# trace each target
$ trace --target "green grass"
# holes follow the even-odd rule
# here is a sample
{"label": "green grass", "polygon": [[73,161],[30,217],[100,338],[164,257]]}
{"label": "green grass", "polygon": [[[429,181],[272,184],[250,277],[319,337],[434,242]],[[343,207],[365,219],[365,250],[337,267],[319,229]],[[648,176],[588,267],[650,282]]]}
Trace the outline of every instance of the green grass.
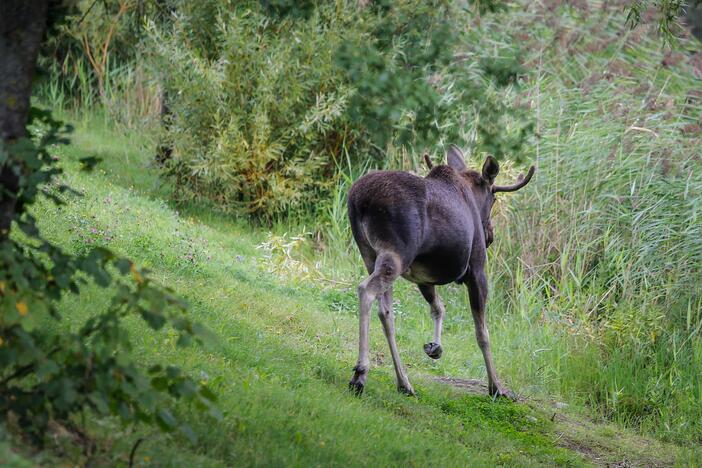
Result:
{"label": "green grass", "polygon": [[[699,157],[700,133],[684,130],[702,118],[702,101],[691,97],[700,84],[688,62],[689,54],[701,48],[699,42],[682,40],[673,65],[663,65],[667,52],[649,25],[623,32],[623,14],[592,1],[587,9],[582,6],[556,9],[546,22],[543,9],[535,5],[525,12],[501,18],[501,28],[508,35],[525,27],[531,34],[525,45],[525,58],[532,66],[522,97],[531,101],[540,135],[529,156],[538,166],[537,177],[530,187],[498,207],[497,240],[492,253],[493,302],[506,317],[530,315],[530,322],[543,324],[548,331],[540,360],[554,394],[589,405],[601,416],[664,439],[689,444],[702,443],[702,336],[699,331],[702,320],[702,224],[699,219],[702,185],[702,161]],[[534,379],[521,374],[521,383]]]}
{"label": "green grass", "polygon": [[[326,466],[331,465],[402,465],[481,466],[584,465],[598,459],[660,464],[677,456],[692,460],[696,452],[637,437],[610,426],[597,426],[584,435],[575,430],[583,424],[579,408],[554,409],[548,400],[527,403],[493,402],[488,396],[468,394],[432,381],[430,375],[484,378],[482,359],[474,342],[464,290],[450,286],[443,295],[449,311],[445,335],[446,356],[436,363],[424,356],[421,345],[430,337],[431,325],[427,307],[408,283],[397,283],[398,342],[419,396],[410,399],[397,393],[388,352],[377,321],[373,319],[372,356],[374,364],[365,395],[357,399],[345,389],[355,359],[357,324],[354,295],[345,287],[274,277],[259,264],[262,252],[255,248],[266,236],[234,220],[176,210],[161,198],[153,170],[149,166],[148,136],[107,130],[100,121],[83,120],[70,146],[59,151],[65,182],[82,193],[60,209],[44,201],[36,209],[44,235],[70,250],[79,251],[103,244],[152,269],[155,279],[172,287],[191,302],[191,314],[217,334],[217,342],[204,348],[177,349],[172,332],[154,333],[136,318],[129,325],[136,360],[146,366],[154,362],[175,362],[207,381],[218,394],[225,420],[217,424],[201,419],[182,406],[179,413],[192,425],[200,440],[195,446],[179,435],[164,435],[145,427],[124,429],[111,420],[91,421],[87,426],[98,447],[91,461],[97,464],[126,464],[131,446],[142,437],[136,460],[143,464],[203,466],[260,465]],[[528,317],[490,315],[498,369],[515,390],[524,394],[548,394],[549,380],[539,373],[541,346],[559,346],[565,361],[573,340],[550,336],[549,327],[531,326]],[[60,307],[68,319],[63,326],[74,327],[106,305],[110,297],[98,288],[88,288],[82,295],[67,298]],[[101,155],[105,162],[92,174],[79,173],[77,159],[89,154]],[[55,449],[61,459],[87,462],[66,440]],[[598,443],[593,449],[589,441],[604,429],[620,441],[614,446]],[[583,446],[598,454],[585,459]]]}
{"label": "green grass", "polygon": [[[195,447],[178,436],[158,434],[144,427],[126,431],[110,421],[95,421],[89,426],[100,448],[98,463],[125,463],[133,442],[145,436],[137,457],[142,463],[215,465],[444,464],[451,466],[611,463],[699,465],[702,458],[702,301],[702,225],[699,221],[702,186],[699,136],[684,130],[702,117],[702,104],[691,95],[699,85],[684,57],[677,65],[661,66],[665,51],[649,31],[624,31],[622,12],[592,1],[589,11],[564,6],[548,12],[539,1],[527,7],[480,19],[485,48],[519,41],[529,70],[522,88],[513,92],[534,111],[540,135],[525,157],[539,164],[535,180],[520,193],[501,197],[495,212],[497,242],[490,249],[489,327],[498,371],[509,387],[528,398],[528,404],[495,403],[433,382],[435,376],[485,379],[484,363],[475,341],[465,288],[453,284],[439,290],[447,308],[443,359],[433,362],[421,351],[433,328],[428,308],[413,285],[399,280],[395,292],[399,349],[419,397],[410,400],[395,393],[391,360],[377,320],[373,317],[371,343],[373,366],[364,398],[353,398],[344,390],[356,357],[357,301],[353,290],[364,274],[345,221],[344,196],[357,171],[338,187],[326,220],[326,247],[319,252],[306,244],[289,259],[276,250],[274,267],[261,264],[265,251],[255,248],[270,238],[241,219],[226,218],[203,206],[174,207],[167,201],[169,190],[148,165],[156,140],[150,129],[115,131],[111,117],[90,112],[75,118],[79,129],[61,156],[68,183],[85,194],[60,210],[47,203],[38,208],[43,229],[51,239],[77,252],[103,243],[152,269],[160,282],[171,285],[192,303],[192,313],[220,337],[212,348],[176,351],[169,333],[152,334],[136,320],[132,325],[136,357],[144,363],[173,360],[199,374],[219,392],[225,420],[216,426],[181,410],[201,438]],[[74,326],[108,301],[103,291],[94,289],[61,305]],[[272,240],[279,246],[318,226],[275,225]],[[104,158],[94,175],[78,173],[76,159],[90,154]],[[505,161],[504,181],[514,177],[518,170]],[[10,456],[4,439],[0,438],[0,462]],[[59,449],[59,458],[81,457],[78,453]],[[320,276],[300,270],[320,263]],[[418,168],[398,160],[391,167]],[[684,49],[700,46],[683,41]],[[529,30],[528,38],[514,38]]]}
{"label": "green grass", "polygon": [[[197,463],[290,464],[295,465],[425,463],[432,461],[452,466],[465,459],[488,466],[501,459],[526,464],[532,461],[577,463],[578,457],[554,446],[548,436],[523,422],[531,411],[525,407],[502,411],[485,410],[488,397],[464,397],[461,405],[434,385],[419,385],[420,398],[411,400],[396,394],[387,366],[374,374],[366,396],[358,400],[344,389],[354,360],[355,320],[350,314],[334,315],[323,291],[282,284],[261,272],[257,265],[256,235],[226,223],[213,227],[179,215],[159,199],[152,199],[124,182],[118,172],[113,179],[108,171],[88,176],[69,170],[65,181],[85,194],[60,212],[45,205],[42,226],[47,235],[78,251],[103,242],[150,268],[158,280],[173,287],[192,302],[192,313],[220,337],[213,349],[178,352],[169,333],[151,335],[138,323],[134,324],[135,353],[145,364],[155,360],[175,360],[207,378],[221,397],[221,405],[227,419],[214,431],[208,422],[193,421],[202,443],[173,452],[171,445],[179,441],[161,437],[141,447],[141,454],[168,465],[190,459]],[[90,137],[75,135],[87,154],[96,149],[112,162],[135,157],[124,140],[94,138],[102,132],[89,130]],[[103,292],[95,289],[64,303],[73,323],[84,318],[107,300]],[[83,153],[71,149],[64,155],[66,168],[76,167],[69,161]],[[146,152],[140,160],[130,160],[138,175],[146,173],[142,166]],[[475,417],[465,408],[484,408]],[[116,150],[105,154],[105,145]],[[524,434],[525,427],[535,434]],[[490,430],[493,422],[499,431]],[[112,238],[106,242],[101,233]]]}

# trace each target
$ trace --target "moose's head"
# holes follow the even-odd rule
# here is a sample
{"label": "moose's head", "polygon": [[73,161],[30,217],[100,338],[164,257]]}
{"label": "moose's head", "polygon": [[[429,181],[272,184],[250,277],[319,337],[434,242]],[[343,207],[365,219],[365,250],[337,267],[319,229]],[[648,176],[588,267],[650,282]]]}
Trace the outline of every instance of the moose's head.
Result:
{"label": "moose's head", "polygon": [[508,186],[495,185],[494,182],[500,170],[497,160],[492,156],[488,156],[483,164],[481,172],[469,169],[465,163],[465,158],[461,150],[456,145],[451,145],[447,153],[447,161],[449,166],[459,173],[474,195],[480,215],[485,235],[486,247],[490,245],[494,239],[493,227],[491,220],[491,210],[495,200],[495,194],[499,192],[513,192],[527,185],[535,172],[535,167],[531,166],[526,176],[520,175],[516,183]]}

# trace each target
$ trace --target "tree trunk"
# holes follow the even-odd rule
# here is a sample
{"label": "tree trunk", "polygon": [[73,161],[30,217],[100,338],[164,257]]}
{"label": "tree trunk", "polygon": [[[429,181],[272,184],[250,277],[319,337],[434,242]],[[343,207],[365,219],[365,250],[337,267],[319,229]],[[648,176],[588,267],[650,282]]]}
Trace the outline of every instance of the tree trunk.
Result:
{"label": "tree trunk", "polygon": [[[6,151],[7,145],[26,135],[26,126],[28,117],[32,83],[38,51],[46,25],[49,0],[1,0],[0,5],[0,138],[2,138],[2,152]],[[0,161],[0,242],[8,236],[15,209],[20,184],[21,167],[10,153],[6,161]]]}

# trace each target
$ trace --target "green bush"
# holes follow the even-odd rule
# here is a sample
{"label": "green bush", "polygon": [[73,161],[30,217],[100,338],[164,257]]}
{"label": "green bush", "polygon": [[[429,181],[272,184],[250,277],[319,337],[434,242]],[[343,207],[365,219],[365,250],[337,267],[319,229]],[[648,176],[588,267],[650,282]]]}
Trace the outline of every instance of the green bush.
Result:
{"label": "green bush", "polygon": [[[476,150],[488,150],[499,156],[508,153],[518,160],[518,152],[529,133],[530,124],[519,112],[507,106],[498,89],[515,83],[521,69],[514,50],[506,46],[506,60],[470,49],[470,37],[461,25],[471,17],[448,2],[411,0],[372,2],[365,7],[351,0],[294,7],[285,2],[241,2],[235,6],[215,0],[181,9],[171,28],[161,28],[152,22],[148,47],[155,50],[152,63],[164,82],[170,111],[166,137],[174,151],[164,170],[173,177],[178,200],[203,199],[226,211],[243,211],[265,221],[292,215],[299,218],[325,212],[338,182],[340,167],[387,164],[388,155],[400,148],[422,150],[440,143],[472,143]],[[464,127],[477,120],[476,135],[467,140]],[[516,132],[505,131],[509,120],[521,122]],[[459,50],[465,51],[462,57],[455,57]]]}
{"label": "green bush", "polygon": [[[178,429],[191,439],[195,437],[188,426],[178,422],[170,410],[169,396],[191,400],[197,408],[217,417],[218,413],[213,404],[215,397],[207,387],[183,374],[178,367],[154,365],[146,372],[129,354],[131,343],[123,321],[128,316],[140,316],[154,331],[170,326],[179,338],[178,345],[186,346],[194,339],[199,341],[206,336],[205,330],[187,317],[185,304],[168,289],[153,283],[145,270],[103,248],[96,248],[82,254],[69,253],[43,238],[29,209],[41,192],[60,205],[69,188],[56,181],[61,172],[49,152],[50,146],[68,141],[61,135],[71,130],[54,120],[49,112],[32,109],[30,117],[34,138],[22,138],[8,145],[0,144],[0,166],[8,165],[21,176],[12,236],[0,239],[0,422],[17,425],[37,446],[46,442],[48,424],[55,422],[72,431],[82,432],[74,416],[87,409],[101,416],[117,416],[125,424],[143,422],[155,424],[167,431]],[[56,323],[63,319],[56,304],[69,293],[77,294],[89,283],[115,291],[106,310],[96,311],[75,330],[56,331]],[[87,167],[96,162],[93,157],[82,160]]]}
{"label": "green bush", "polygon": [[152,41],[158,48],[159,67],[169,92],[172,115],[167,136],[174,148],[173,160],[169,162],[168,171],[175,176],[177,195],[182,199],[200,197],[210,200],[225,210],[242,210],[268,217],[305,205],[309,206],[334,183],[333,162],[327,159],[331,148],[340,147],[349,136],[340,122],[351,92],[331,66],[332,53],[340,38],[335,24],[323,24],[319,15],[304,22],[286,18],[275,21],[254,10],[221,11],[215,21],[218,57],[209,60],[199,47],[183,47],[191,33],[191,17],[176,22],[173,32],[167,35],[154,29]]}

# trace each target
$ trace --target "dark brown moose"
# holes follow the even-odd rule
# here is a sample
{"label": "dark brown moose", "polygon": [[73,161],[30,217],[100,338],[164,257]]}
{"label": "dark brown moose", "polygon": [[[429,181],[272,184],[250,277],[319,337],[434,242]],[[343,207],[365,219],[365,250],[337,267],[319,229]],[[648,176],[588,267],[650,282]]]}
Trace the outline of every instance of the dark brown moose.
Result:
{"label": "dark brown moose", "polygon": [[514,398],[513,394],[500,383],[493,364],[485,318],[485,307],[488,291],[485,272],[486,250],[493,240],[491,212],[496,193],[515,191],[526,185],[534,174],[534,166],[512,186],[493,185],[499,170],[498,162],[490,155],[485,161],[481,173],[467,168],[461,150],[451,145],[447,155],[448,164],[433,167],[429,158],[424,157],[431,170],[425,179],[402,171],[377,171],[363,176],[351,188],[348,199],[348,210],[352,232],[370,276],[357,287],[360,306],[359,355],[349,387],[359,395],[363,391],[369,370],[369,338],[370,312],[373,301],[378,300],[378,312],[392,355],[399,391],[413,396],[414,391],[403,368],[396,345],[392,301],[393,282],[400,276],[416,284],[430,307],[434,325],[434,340],[424,345],[424,352],[434,360],[442,357],[441,330],[445,308],[434,288],[454,281],[467,285],[478,344],[484,356],[491,395]]}

